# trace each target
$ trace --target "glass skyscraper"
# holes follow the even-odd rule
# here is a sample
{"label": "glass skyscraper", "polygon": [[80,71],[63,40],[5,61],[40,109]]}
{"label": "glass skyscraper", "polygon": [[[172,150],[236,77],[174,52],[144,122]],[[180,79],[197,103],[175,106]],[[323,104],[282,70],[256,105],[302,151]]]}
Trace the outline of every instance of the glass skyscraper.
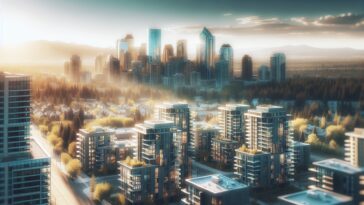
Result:
{"label": "glass skyscraper", "polygon": [[160,62],[161,58],[161,29],[160,29],[153,28],[149,29],[149,35],[148,50],[148,54],[151,58],[152,62]]}
{"label": "glass skyscraper", "polygon": [[223,60],[228,61],[229,73],[229,78],[232,79],[233,79],[234,72],[233,67],[233,50],[230,44],[223,44],[220,49],[220,60]]}
{"label": "glass skyscraper", "polygon": [[281,82],[285,80],[286,66],[286,57],[284,53],[274,53],[271,57],[270,61],[271,67],[271,80],[277,82]]}
{"label": "glass skyscraper", "polygon": [[211,79],[213,75],[212,71],[213,69],[214,64],[215,48],[215,38],[212,34],[205,26],[200,34],[200,40],[201,42],[199,52],[199,62],[202,67],[203,71],[203,78],[207,79]]}

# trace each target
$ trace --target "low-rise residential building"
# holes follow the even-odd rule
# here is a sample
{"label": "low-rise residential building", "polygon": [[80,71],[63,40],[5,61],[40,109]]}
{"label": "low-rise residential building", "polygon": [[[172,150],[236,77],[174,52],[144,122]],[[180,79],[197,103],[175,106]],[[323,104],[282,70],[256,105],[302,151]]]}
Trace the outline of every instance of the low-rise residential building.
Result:
{"label": "low-rise residential building", "polygon": [[232,179],[222,175],[210,175],[188,179],[186,181],[188,187],[182,191],[188,196],[182,200],[183,204],[190,205],[214,205],[219,204],[224,205],[249,204],[249,188],[245,185],[238,182]]}
{"label": "low-rise residential building", "polygon": [[347,161],[354,166],[363,167],[364,167],[364,129],[357,128],[352,132],[347,132],[345,135],[349,138],[345,140],[345,160]]}
{"label": "low-rise residential building", "polygon": [[238,180],[239,181],[253,188],[266,187],[271,187],[271,175],[270,171],[271,163],[271,155],[272,154],[256,150],[247,149],[244,145],[240,148],[235,150],[236,152],[235,160],[234,165],[234,173]]}
{"label": "low-rise residential building", "polygon": [[333,192],[322,189],[314,189],[312,190],[306,190],[299,192],[294,193],[285,195],[279,197],[279,200],[280,204],[285,205],[353,205],[351,197]]}
{"label": "low-rise residential building", "polygon": [[226,167],[232,167],[234,162],[235,152],[235,150],[239,147],[239,143],[236,141],[228,139],[217,137],[212,139],[211,150],[211,154],[212,160],[216,162],[220,165],[222,165]]}
{"label": "low-rise residential building", "polygon": [[314,176],[309,178],[314,184],[309,188],[319,188],[350,196],[353,198],[354,204],[359,204],[360,202],[364,202],[364,198],[362,194],[363,190],[364,178],[364,169],[362,166],[361,168],[354,166],[349,163],[345,161],[333,158],[334,159],[328,159],[312,163],[314,164],[314,168],[310,169],[314,174]]}
{"label": "low-rise residential building", "polygon": [[296,174],[302,171],[307,171],[310,164],[310,145],[306,143],[295,141],[293,141],[292,146],[292,155],[291,159],[293,164],[294,172]]}
{"label": "low-rise residential building", "polygon": [[158,184],[157,177],[158,173],[157,170],[158,170],[156,165],[146,164],[142,162],[133,159],[125,160],[119,162],[119,166],[120,176],[119,180],[120,182],[120,189],[121,193],[123,193],[130,203],[134,204],[143,203],[143,201],[149,198],[154,200],[154,194],[159,192],[158,187],[159,186],[155,186]]}

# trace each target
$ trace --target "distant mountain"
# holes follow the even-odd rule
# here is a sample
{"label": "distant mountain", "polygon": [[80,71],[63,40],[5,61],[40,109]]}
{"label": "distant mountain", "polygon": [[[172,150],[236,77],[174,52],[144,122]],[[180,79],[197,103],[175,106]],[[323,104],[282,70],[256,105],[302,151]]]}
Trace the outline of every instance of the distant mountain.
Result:
{"label": "distant mountain", "polygon": [[[64,62],[69,59],[71,55],[76,54],[80,55],[82,60],[82,64],[84,68],[92,69],[94,65],[94,60],[97,55],[102,54],[115,54],[115,49],[111,48],[102,48],[85,45],[48,41],[34,41],[15,46],[6,46],[0,47],[0,67],[19,66],[25,68],[30,67],[34,67],[41,71],[47,70],[45,71],[48,72],[50,68],[58,70],[56,72],[62,71]],[[236,66],[241,67],[241,57],[245,54],[250,54],[255,62],[264,63],[268,63],[270,55],[274,52],[284,52],[286,55],[289,62],[306,62],[329,61],[339,61],[364,60],[364,50],[359,50],[348,48],[343,48],[325,49],[302,45],[298,46],[287,46],[264,49],[249,49],[234,50],[235,62]]]}
{"label": "distant mountain", "polygon": [[348,61],[353,59],[358,60],[364,60],[364,50],[361,50],[349,48],[319,48],[302,45],[297,46],[287,46],[279,47],[264,49],[254,49],[246,50],[245,53],[252,55],[253,59],[255,57],[259,59],[268,59],[271,54],[275,52],[284,52],[289,60],[295,60],[319,61]]}
{"label": "distant mountain", "polygon": [[84,45],[77,44],[73,44],[61,42],[45,41],[32,41],[20,45],[14,46],[6,46],[0,47],[0,65],[14,65],[12,64],[21,65],[25,64],[28,65],[63,65],[64,61],[68,60],[72,54],[76,54],[81,56],[83,64],[88,65],[93,65],[95,57],[100,54],[113,54],[114,50],[109,48],[101,48]]}

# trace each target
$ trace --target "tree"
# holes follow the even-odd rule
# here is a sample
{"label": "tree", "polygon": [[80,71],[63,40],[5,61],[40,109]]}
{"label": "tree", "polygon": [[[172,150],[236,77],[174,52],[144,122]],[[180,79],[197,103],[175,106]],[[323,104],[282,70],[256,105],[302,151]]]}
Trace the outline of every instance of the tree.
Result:
{"label": "tree", "polygon": [[306,142],[310,144],[316,144],[320,142],[320,141],[317,135],[313,133],[311,133],[308,137]]}
{"label": "tree", "polygon": [[94,175],[92,175],[90,179],[90,191],[92,194],[95,190],[96,183],[96,179]]}
{"label": "tree", "polygon": [[341,123],[344,128],[348,130],[352,130],[354,128],[355,124],[353,118],[349,115],[348,115],[343,119],[342,123]]}
{"label": "tree", "polygon": [[306,125],[307,127],[308,121],[309,120],[302,118],[297,118],[292,121],[292,125],[293,129],[297,132],[299,132],[301,127]]}
{"label": "tree", "polygon": [[95,189],[93,193],[93,199],[100,202],[105,199],[109,198],[111,193],[111,188],[112,188],[110,184],[108,183],[98,183],[100,184],[96,184]]}
{"label": "tree", "polygon": [[61,160],[64,165],[67,165],[68,163],[72,158],[68,153],[62,152],[61,155]]}
{"label": "tree", "polygon": [[73,159],[69,161],[66,167],[66,169],[70,177],[75,178],[80,174],[82,166],[80,161],[77,159]]}
{"label": "tree", "polygon": [[76,155],[76,142],[71,142],[68,146],[68,153],[73,157],[77,156]]}
{"label": "tree", "polygon": [[343,145],[345,138],[345,128],[343,126],[339,125],[331,125],[326,128],[326,137],[328,141],[332,139],[334,139],[339,145]]}
{"label": "tree", "polygon": [[330,140],[329,146],[330,148],[335,150],[335,148],[336,150],[338,146],[335,140],[331,139],[333,140]]}
{"label": "tree", "polygon": [[320,128],[324,129],[326,126],[326,117],[324,116],[322,116],[320,122]]}
{"label": "tree", "polygon": [[126,198],[124,194],[118,194],[117,197],[117,203],[119,203],[119,205],[126,205]]}

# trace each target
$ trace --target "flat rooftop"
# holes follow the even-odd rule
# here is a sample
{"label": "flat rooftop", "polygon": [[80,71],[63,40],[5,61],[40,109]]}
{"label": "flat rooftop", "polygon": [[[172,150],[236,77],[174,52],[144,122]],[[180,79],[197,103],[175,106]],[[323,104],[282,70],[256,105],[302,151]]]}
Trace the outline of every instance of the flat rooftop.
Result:
{"label": "flat rooftop", "polygon": [[149,120],[145,121],[143,122],[145,123],[137,124],[136,127],[144,129],[152,129],[165,128],[173,126],[175,124],[171,121],[165,120]]}
{"label": "flat rooftop", "polygon": [[5,72],[1,72],[0,70],[0,79],[4,77],[7,78],[13,78],[26,77],[30,77],[29,75],[21,74],[13,73]]}
{"label": "flat rooftop", "polygon": [[222,110],[228,111],[239,110],[246,110],[250,108],[250,106],[245,104],[226,104],[225,106],[221,106],[217,109]]}
{"label": "flat rooftop", "polygon": [[333,159],[328,159],[320,161],[319,161],[312,163],[316,166],[323,167],[328,169],[333,170],[344,173],[351,174],[363,173],[364,172],[364,168],[360,168],[352,165],[348,162],[343,160],[332,158]]}
{"label": "flat rooftop", "polygon": [[364,139],[364,129],[362,128],[355,128],[353,132],[347,132],[344,134],[350,137],[352,137]]}
{"label": "flat rooftop", "polygon": [[316,189],[312,190],[307,190],[286,195],[280,196],[279,199],[285,202],[286,202],[297,205],[338,205],[343,203],[347,203],[352,201],[352,198],[348,196],[336,193],[321,189]]}
{"label": "flat rooftop", "polygon": [[180,102],[174,102],[176,103],[170,102],[165,102],[158,106],[160,108],[187,108],[189,107],[188,103]]}
{"label": "flat rooftop", "polygon": [[230,191],[235,190],[248,188],[248,186],[223,175],[218,174],[216,175],[211,175],[199,177],[188,179],[186,179],[187,184],[189,184],[195,187],[213,194],[219,194]]}
{"label": "flat rooftop", "polygon": [[285,111],[285,109],[284,108],[280,106],[270,105],[266,105],[262,104],[264,105],[259,105],[254,109],[250,109],[249,108],[248,113],[253,114],[272,113],[275,113]]}

